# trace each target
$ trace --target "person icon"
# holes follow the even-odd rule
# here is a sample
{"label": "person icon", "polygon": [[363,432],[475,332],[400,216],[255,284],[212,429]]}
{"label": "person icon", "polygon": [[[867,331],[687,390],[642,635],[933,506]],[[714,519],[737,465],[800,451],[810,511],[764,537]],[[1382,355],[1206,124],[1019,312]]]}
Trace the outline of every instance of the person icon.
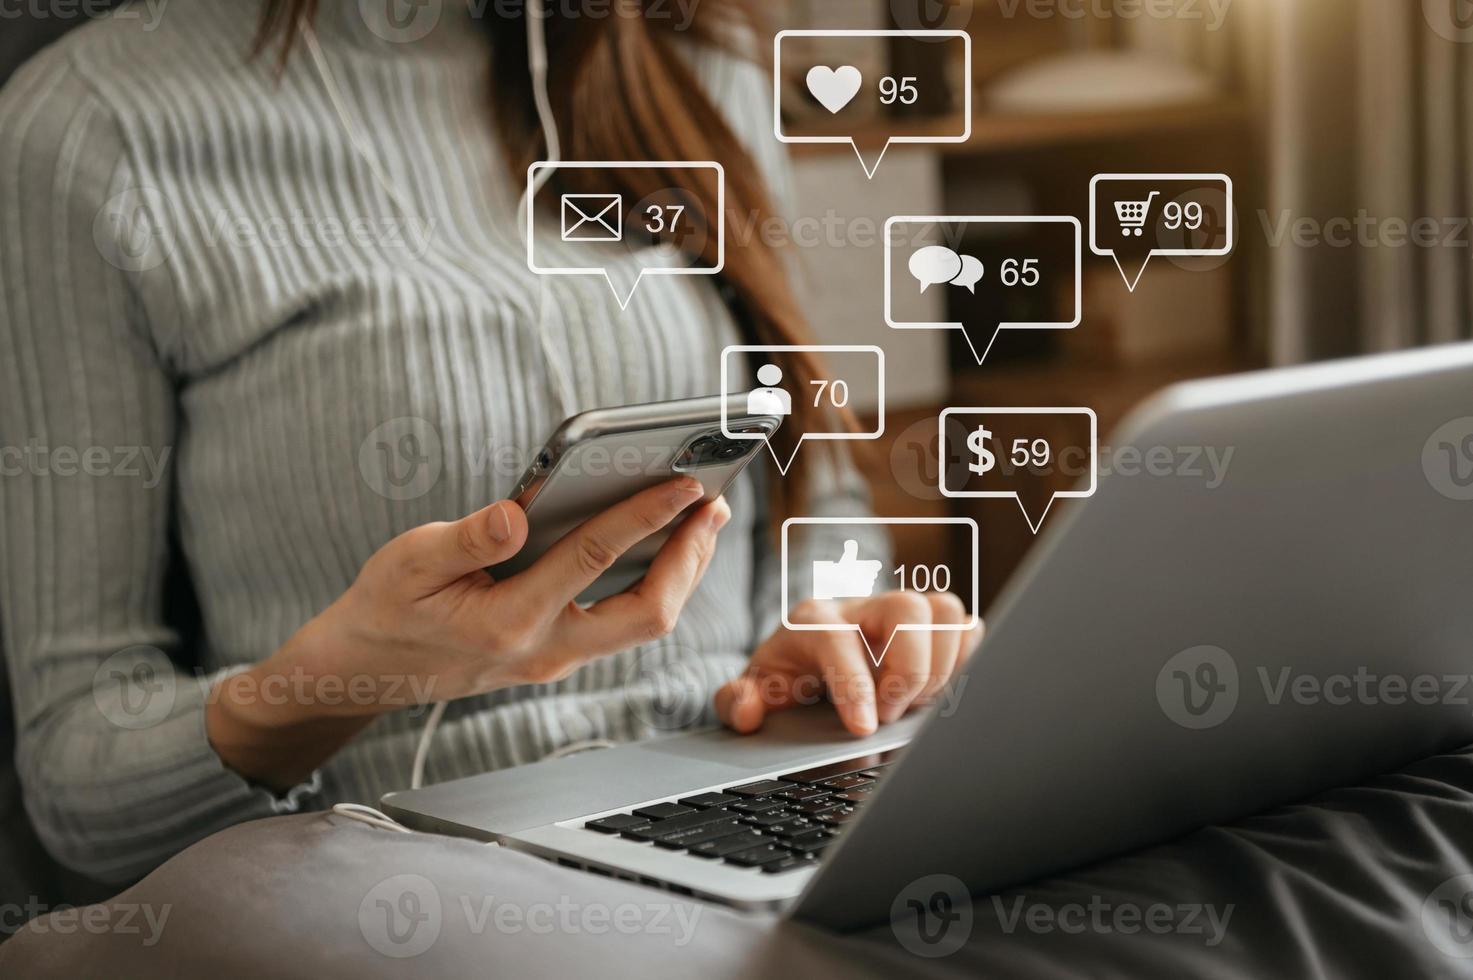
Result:
{"label": "person icon", "polygon": [[786,417],[792,413],[791,395],[785,390],[777,386],[781,383],[783,376],[782,368],[775,364],[764,364],[757,372],[757,380],[763,387],[754,390],[748,395],[747,412],[751,415],[776,415]]}

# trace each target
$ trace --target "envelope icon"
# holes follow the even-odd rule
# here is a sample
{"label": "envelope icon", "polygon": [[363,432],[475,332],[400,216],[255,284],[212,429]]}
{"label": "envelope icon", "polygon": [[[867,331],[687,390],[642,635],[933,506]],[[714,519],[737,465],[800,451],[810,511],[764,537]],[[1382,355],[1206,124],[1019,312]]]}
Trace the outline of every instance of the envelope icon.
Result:
{"label": "envelope icon", "polygon": [[562,194],[561,199],[561,239],[565,242],[606,242],[615,243],[622,240],[623,198],[621,194]]}

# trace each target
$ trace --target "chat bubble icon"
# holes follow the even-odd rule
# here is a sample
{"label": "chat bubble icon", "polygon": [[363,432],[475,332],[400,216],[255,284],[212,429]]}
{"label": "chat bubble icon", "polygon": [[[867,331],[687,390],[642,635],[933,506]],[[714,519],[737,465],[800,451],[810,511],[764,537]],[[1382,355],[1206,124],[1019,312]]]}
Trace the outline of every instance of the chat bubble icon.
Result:
{"label": "chat bubble icon", "polygon": [[[942,144],[967,142],[972,131],[972,85],[963,83],[955,92],[942,71],[923,78],[873,67],[866,50],[879,38],[891,51],[891,64],[957,64],[957,78],[972,78],[972,38],[965,30],[929,30],[783,30],[774,37],[774,135],[780,142],[796,144],[850,144],[868,177],[872,179],[891,144]],[[915,46],[913,53],[896,49]]]}
{"label": "chat bubble icon", "polygon": [[931,285],[953,282],[961,273],[964,265],[962,256],[947,246],[933,245],[919,249],[911,255],[908,265],[910,273],[917,281],[923,293]]}
{"label": "chat bubble icon", "polygon": [[[725,171],[715,161],[545,161],[535,163],[528,169],[524,231],[529,271],[542,276],[599,276],[607,282],[621,310],[626,309],[643,279],[655,276],[713,276],[723,271],[725,252]],[[714,200],[714,210],[701,205],[704,200]]]}
{"label": "chat bubble icon", "polygon": [[946,246],[926,246],[913,253],[908,263],[909,270],[923,293],[929,286],[943,283],[957,286],[975,294],[976,285],[985,275],[985,265],[974,256],[961,254]]}
{"label": "chat bubble icon", "polygon": [[[802,517],[785,520],[781,533],[781,590],[784,628],[799,632],[852,632],[858,634],[875,666],[880,665],[896,636],[905,632],[967,632],[977,627],[980,538],[977,522],[971,518]],[[887,635],[872,635],[855,622],[855,606],[892,590],[925,594],[951,592],[959,596],[972,612],[970,619],[960,623],[906,622],[893,623]],[[957,543],[945,556],[916,563],[895,557],[881,539],[894,536],[898,529],[939,528],[947,540]]]}
{"label": "chat bubble icon", "polygon": [[1089,408],[986,407],[982,408],[946,408],[939,417],[938,464],[940,494],[946,497],[964,499],[1014,499],[1035,535],[1057,499],[1088,498],[1095,493],[1098,481],[1098,419]]}
{"label": "chat bubble icon", "polygon": [[[746,393],[746,413],[780,415],[784,421],[776,433],[746,429],[731,418],[732,402],[729,397],[722,405],[721,434],[731,440],[765,442],[781,474],[786,475],[805,441],[871,441],[879,439],[885,432],[885,354],[881,348],[871,345],[732,345],[723,349],[720,374],[722,393]],[[815,411],[803,413],[802,417],[827,423],[827,428],[801,428],[792,407],[801,398]],[[842,412],[846,410],[874,423],[858,432],[846,426]],[[805,377],[798,377],[792,366],[800,362],[805,365]],[[791,448],[780,449],[774,439]]]}
{"label": "chat bubble icon", "polygon": [[1113,259],[1129,290],[1134,293],[1152,257],[1222,257],[1234,250],[1236,229],[1233,184],[1226,174],[1170,174],[1103,174],[1095,176],[1090,183],[1090,245],[1092,253]]}
{"label": "chat bubble icon", "polygon": [[962,271],[952,280],[950,284],[966,289],[975,295],[977,285],[985,275],[985,267],[981,261],[971,255],[962,255]]}
{"label": "chat bubble icon", "polygon": [[884,296],[886,324],[894,329],[961,330],[979,364],[983,363],[1003,329],[1073,329],[1082,322],[1082,227],[1077,218],[1066,216],[931,216],[895,216],[886,221],[884,239]]}

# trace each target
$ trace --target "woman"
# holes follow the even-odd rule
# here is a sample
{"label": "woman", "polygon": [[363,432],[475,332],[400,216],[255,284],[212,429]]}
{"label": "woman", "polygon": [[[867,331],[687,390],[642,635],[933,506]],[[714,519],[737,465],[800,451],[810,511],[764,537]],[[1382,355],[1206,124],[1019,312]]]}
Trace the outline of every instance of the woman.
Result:
{"label": "woman", "polygon": [[[749,732],[818,677],[850,731],[866,734],[937,691],[972,643],[958,633],[899,633],[877,672],[855,634],[777,631],[772,522],[779,513],[863,514],[854,476],[838,458],[801,460],[793,478],[746,479],[681,525],[638,587],[586,610],[571,599],[621,552],[673,519],[697,497],[685,482],[655,488],[595,517],[524,573],[494,582],[481,570],[516,553],[528,532],[524,513],[506,500],[521,465],[487,465],[535,449],[566,415],[590,408],[714,393],[721,349],[732,342],[802,343],[804,329],[777,256],[759,241],[730,247],[719,289],[706,278],[647,279],[623,313],[601,280],[538,280],[527,272],[516,210],[527,163],[547,153],[531,93],[524,21],[494,4],[434,4],[431,26],[375,15],[375,2],[201,0],[171,7],[155,26],[120,17],[84,27],[22,70],[0,97],[0,445],[22,448],[4,475],[0,603],[27,805],[48,848],[65,864],[107,881],[131,879],[198,838],[238,821],[340,801],[370,801],[409,784],[426,702],[453,701],[428,750],[432,782],[528,761],[588,739],[637,739],[662,726],[653,680],[674,669],[696,679],[727,725]],[[546,21],[552,110],[565,159],[721,160],[732,213],[763,216],[784,172],[769,126],[764,70],[720,47],[747,29],[736,6],[705,0],[691,23],[597,5],[603,16],[556,14]],[[836,608],[805,605],[794,616],[853,622],[880,638],[898,621],[965,621],[956,599],[895,594]],[[790,356],[774,360],[798,391],[818,368]],[[430,468],[408,494],[397,467]],[[622,192],[645,195],[638,172],[619,174]],[[709,186],[680,189],[714,210]]]}

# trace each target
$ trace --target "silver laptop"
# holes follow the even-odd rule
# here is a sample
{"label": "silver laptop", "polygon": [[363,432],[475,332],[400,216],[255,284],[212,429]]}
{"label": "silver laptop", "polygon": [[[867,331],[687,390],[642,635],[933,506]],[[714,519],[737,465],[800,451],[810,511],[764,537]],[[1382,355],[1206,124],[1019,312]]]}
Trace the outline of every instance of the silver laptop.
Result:
{"label": "silver laptop", "polygon": [[490,840],[572,866],[743,908],[785,908],[799,918],[842,930],[884,921],[906,887],[930,874],[949,873],[979,895],[1360,780],[1473,738],[1473,344],[1181,385],[1137,412],[1100,457],[1107,463],[1096,494],[1060,516],[994,608],[985,645],[954,683],[960,699],[859,741],[845,735],[827,708],[774,716],[758,736],[702,731],[502,771],[385,797],[384,809],[410,826]]}

